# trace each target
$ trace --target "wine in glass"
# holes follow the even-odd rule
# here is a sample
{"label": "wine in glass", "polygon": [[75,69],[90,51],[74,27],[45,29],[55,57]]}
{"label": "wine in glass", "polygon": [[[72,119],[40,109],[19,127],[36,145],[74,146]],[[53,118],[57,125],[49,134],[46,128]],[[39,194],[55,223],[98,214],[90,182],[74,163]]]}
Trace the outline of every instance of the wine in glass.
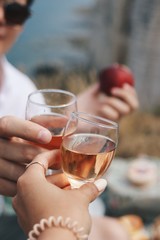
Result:
{"label": "wine in glass", "polygon": [[[63,137],[63,141],[61,146],[62,164],[62,170],[66,175],[70,183],[72,188],[78,187],[87,182],[92,182],[99,178],[103,176],[107,170],[111,162],[114,157],[117,146],[118,138],[118,124],[114,122],[107,119],[85,113],[79,112],[73,112],[70,117],[65,129]],[[76,130],[72,133],[73,125]]]}
{"label": "wine in glass", "polygon": [[[62,135],[67,122],[72,112],[77,111],[77,101],[76,96],[72,93],[71,92],[58,89],[41,89],[43,90],[38,90],[31,93],[28,97],[26,108],[26,119],[41,125],[49,129],[52,134],[52,139],[49,144],[37,144],[42,147],[50,150],[55,149],[59,149],[62,141]],[[71,129],[72,132],[75,129]]]}

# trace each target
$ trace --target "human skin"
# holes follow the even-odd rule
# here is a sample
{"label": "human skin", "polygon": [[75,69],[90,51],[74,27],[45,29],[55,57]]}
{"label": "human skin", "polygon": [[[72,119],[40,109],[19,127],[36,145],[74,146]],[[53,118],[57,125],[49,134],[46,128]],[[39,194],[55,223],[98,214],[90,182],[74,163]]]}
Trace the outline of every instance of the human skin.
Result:
{"label": "human skin", "polygon": [[100,92],[99,91],[99,83],[94,83],[96,84],[91,85],[88,89],[78,95],[78,107],[79,111],[89,112],[89,113],[101,116],[105,118],[107,118],[114,121],[119,121],[124,117],[130,114],[136,110],[138,109],[139,105],[137,94],[135,88],[127,84],[124,84],[123,88],[113,88],[112,91],[112,96],[107,96],[107,95]]}
{"label": "human skin", "polygon": [[[25,169],[25,163],[29,163],[34,157],[43,150],[31,144],[28,141],[31,141],[39,143],[48,143],[51,139],[51,133],[46,129],[39,125],[26,120],[19,119],[15,117],[11,116],[8,116],[0,118],[0,194],[8,196],[14,196],[16,193],[16,184],[17,180],[23,173]],[[22,141],[26,139],[27,141]],[[58,156],[55,158],[58,159]],[[57,154],[57,152],[54,153]]]}
{"label": "human skin", "polygon": [[[139,104],[138,99],[135,88],[125,84],[123,88],[116,88],[112,89],[112,97],[105,96],[105,95],[100,93],[99,88],[99,83],[92,85],[85,91],[78,95],[78,107],[79,111],[89,112],[93,114],[108,118],[115,121],[119,121],[123,117],[129,114],[138,108]],[[0,56],[1,56],[7,53],[14,43],[22,31],[23,29],[23,25],[8,26],[5,22],[3,8],[0,7]],[[25,0],[17,0],[15,1],[22,4],[26,4],[28,2]]]}
{"label": "human skin", "polygon": [[105,240],[103,239],[112,240],[129,240],[129,238],[128,234],[126,230],[120,223],[120,221],[118,221],[118,219],[106,216],[103,216],[99,217],[92,217],[92,225],[91,232],[89,236],[89,240]]}
{"label": "human skin", "polygon": [[[18,179],[17,186],[17,193],[13,200],[13,206],[16,211],[18,218],[19,223],[26,234],[32,229],[34,224],[39,223],[42,218],[46,218],[47,219],[51,216],[57,217],[62,215],[64,219],[70,217],[73,221],[77,221],[79,227],[84,227],[84,233],[89,234],[91,226],[91,218],[89,214],[88,207],[90,202],[94,200],[105,188],[107,184],[106,180],[102,179],[97,180],[95,183],[91,183],[85,184],[78,189],[70,189],[70,187],[67,187],[68,182],[63,174],[52,175],[52,180],[50,183],[46,177],[44,169],[41,165],[37,164],[31,164],[26,170],[22,176]],[[56,239],[61,236],[60,240],[61,239],[66,239],[66,235],[71,237],[67,238],[68,239],[75,239],[68,230],[64,230],[60,228],[56,229],[56,231],[54,227],[51,231],[45,231],[39,239],[50,239],[46,237],[51,236],[54,233],[55,240]],[[49,151],[38,155],[34,158],[33,162],[37,162],[42,163],[47,170],[52,160],[52,151]]]}
{"label": "human skin", "polygon": [[[18,119],[14,117],[5,117],[0,119],[0,149],[2,149],[0,152],[0,194],[10,196],[14,196],[16,192],[16,182],[18,178],[24,171],[24,165],[21,164],[25,162],[30,162],[41,150],[41,149],[21,141],[17,143],[17,136],[25,140],[33,141],[39,142],[39,139],[35,138],[34,134],[38,134],[38,130],[37,126],[33,125],[32,126],[26,121]],[[116,88],[112,90],[115,97],[108,97],[104,95],[98,95],[98,85],[95,84],[78,96],[78,105],[79,111],[83,111],[88,112],[117,121],[134,111],[138,108],[138,101],[135,89],[128,85],[125,85],[123,89]],[[54,151],[57,157],[57,162],[60,162],[60,154],[58,151]],[[11,138],[7,139],[9,134]],[[58,164],[57,166],[52,166],[57,168],[58,168]]]}
{"label": "human skin", "polygon": [[[40,140],[33,135],[38,134],[38,130],[37,126],[33,125],[28,125],[29,123],[25,121],[21,121],[13,117],[6,117],[0,119],[0,194],[8,196],[14,196],[16,192],[16,182],[18,178],[24,171],[24,163],[32,161],[32,160],[42,149],[36,147],[26,143],[22,139],[39,143]],[[78,107],[79,111],[87,112],[117,121],[134,111],[138,108],[138,100],[135,89],[131,87],[126,85],[121,89],[116,89],[116,88],[112,90],[112,98],[99,93],[99,86],[100,85],[96,84],[91,86],[85,91],[78,95]],[[23,29],[23,26],[15,25],[17,26],[7,26],[5,23],[3,8],[0,7],[0,55],[4,54],[8,51],[15,41]],[[60,162],[60,155],[58,151],[55,151],[57,162]],[[16,1],[22,4],[26,4],[26,0],[18,0]],[[0,75],[0,86],[2,79]],[[20,136],[21,140],[17,140]],[[59,167],[54,165],[56,169]]]}
{"label": "human skin", "polygon": [[[0,3],[0,56],[1,56],[7,53],[12,46],[16,40],[18,36],[19,36],[23,29],[23,25],[16,25],[12,26],[6,25],[6,21],[5,23],[3,8],[1,6],[1,1]],[[25,0],[17,0],[15,1],[21,4],[25,5],[28,2]]]}
{"label": "human skin", "polygon": [[[33,147],[31,144],[24,143],[22,139],[29,141],[34,141],[40,144],[44,139],[44,143],[49,142],[51,136],[49,132],[43,135],[43,139],[39,138],[39,133],[42,129],[42,127],[33,125],[26,121],[22,121],[12,117],[6,117],[1,119],[0,120],[0,194],[8,196],[14,196],[17,192],[17,179],[24,173],[25,169],[24,163],[28,163],[38,154],[42,151],[40,148]],[[138,108],[138,102],[136,93],[134,88],[128,88],[124,86],[124,89],[113,89],[113,97],[109,98],[106,96],[99,94],[98,90],[98,86],[99,85],[95,84],[78,96],[78,106],[80,111],[84,111],[99,115],[114,120],[119,121],[122,117],[127,115]],[[9,26],[5,25],[3,9],[0,6],[0,56],[1,56],[7,53],[23,30],[23,26],[18,25],[16,26]],[[26,0],[19,0],[15,1],[22,4],[26,4]],[[54,158],[59,160],[59,154],[57,151],[53,153],[57,156]],[[48,181],[52,182],[51,177],[48,177]],[[21,141],[17,140],[17,138],[21,138]],[[56,167],[57,169],[57,163],[55,163]],[[121,97],[122,101],[118,98]],[[42,239],[44,239],[42,234]]]}

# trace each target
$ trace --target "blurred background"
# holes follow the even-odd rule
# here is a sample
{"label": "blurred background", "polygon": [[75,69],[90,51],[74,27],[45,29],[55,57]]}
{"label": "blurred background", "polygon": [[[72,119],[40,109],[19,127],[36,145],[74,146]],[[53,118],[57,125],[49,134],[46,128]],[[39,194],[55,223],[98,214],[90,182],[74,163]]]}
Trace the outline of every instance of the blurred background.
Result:
{"label": "blurred background", "polygon": [[140,103],[140,111],[122,120],[120,128],[120,143],[117,155],[123,157],[132,157],[141,154],[145,154],[155,156],[160,156],[160,145],[159,141],[160,131],[160,59],[160,33],[159,29],[160,17],[160,1],[156,0],[73,0],[66,1],[57,0],[36,0],[33,6],[32,17],[25,25],[25,30],[14,47],[8,55],[8,59],[17,67],[30,76],[39,88],[51,88],[51,87],[67,89],[77,93],[82,90],[90,83],[96,81],[96,74],[101,68],[116,62],[128,65],[131,69],[135,77],[136,87]]}

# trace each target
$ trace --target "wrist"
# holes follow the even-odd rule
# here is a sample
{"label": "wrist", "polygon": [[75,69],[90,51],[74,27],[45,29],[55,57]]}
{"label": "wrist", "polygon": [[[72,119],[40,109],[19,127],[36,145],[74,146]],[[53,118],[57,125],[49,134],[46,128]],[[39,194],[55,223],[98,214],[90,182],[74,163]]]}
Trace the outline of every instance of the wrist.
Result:
{"label": "wrist", "polygon": [[53,228],[48,228],[44,230],[46,231],[43,231],[40,235],[37,240],[49,240],[53,239],[53,235],[54,237],[55,240],[60,240],[58,239],[64,240],[68,239],[71,240],[75,240],[77,239],[75,235],[69,230],[64,228],[52,227]]}
{"label": "wrist", "polygon": [[[86,240],[88,239],[88,235],[84,233],[84,228],[78,226],[78,222],[73,220],[70,218],[63,218],[62,216],[58,216],[56,219],[54,216],[51,216],[47,219],[41,219],[40,222],[34,225],[32,230],[29,232],[29,236],[28,240],[39,240],[43,238],[44,240],[44,235],[46,235],[45,240],[47,236],[47,239],[49,240],[55,233],[62,236],[63,238],[64,234],[66,240],[66,236],[64,232],[65,229],[66,231],[67,229],[68,235],[70,230],[70,237],[69,239],[74,240]],[[55,237],[58,239],[58,236]],[[72,234],[74,235],[71,236],[71,233]]]}

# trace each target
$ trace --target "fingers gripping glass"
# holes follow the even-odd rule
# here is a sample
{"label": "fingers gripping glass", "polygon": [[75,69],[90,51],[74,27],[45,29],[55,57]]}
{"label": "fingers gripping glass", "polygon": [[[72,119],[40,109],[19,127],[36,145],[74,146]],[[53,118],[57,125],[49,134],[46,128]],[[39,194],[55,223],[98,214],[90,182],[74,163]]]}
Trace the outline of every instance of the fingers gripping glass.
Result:
{"label": "fingers gripping glass", "polygon": [[18,3],[10,3],[8,4],[4,4],[3,9],[4,7],[4,14],[7,25],[21,25],[30,17],[31,13],[29,7],[27,5],[23,5]]}
{"label": "fingers gripping glass", "polygon": [[[47,144],[37,144],[40,146],[49,150],[58,149],[59,149],[62,141],[62,135],[71,113],[77,111],[77,100],[75,95],[70,92],[58,89],[42,89],[31,93],[28,97],[28,99],[26,107],[26,119],[39,124],[46,128],[51,132],[52,136],[52,140]],[[74,128],[71,130],[69,131],[74,131]]]}

